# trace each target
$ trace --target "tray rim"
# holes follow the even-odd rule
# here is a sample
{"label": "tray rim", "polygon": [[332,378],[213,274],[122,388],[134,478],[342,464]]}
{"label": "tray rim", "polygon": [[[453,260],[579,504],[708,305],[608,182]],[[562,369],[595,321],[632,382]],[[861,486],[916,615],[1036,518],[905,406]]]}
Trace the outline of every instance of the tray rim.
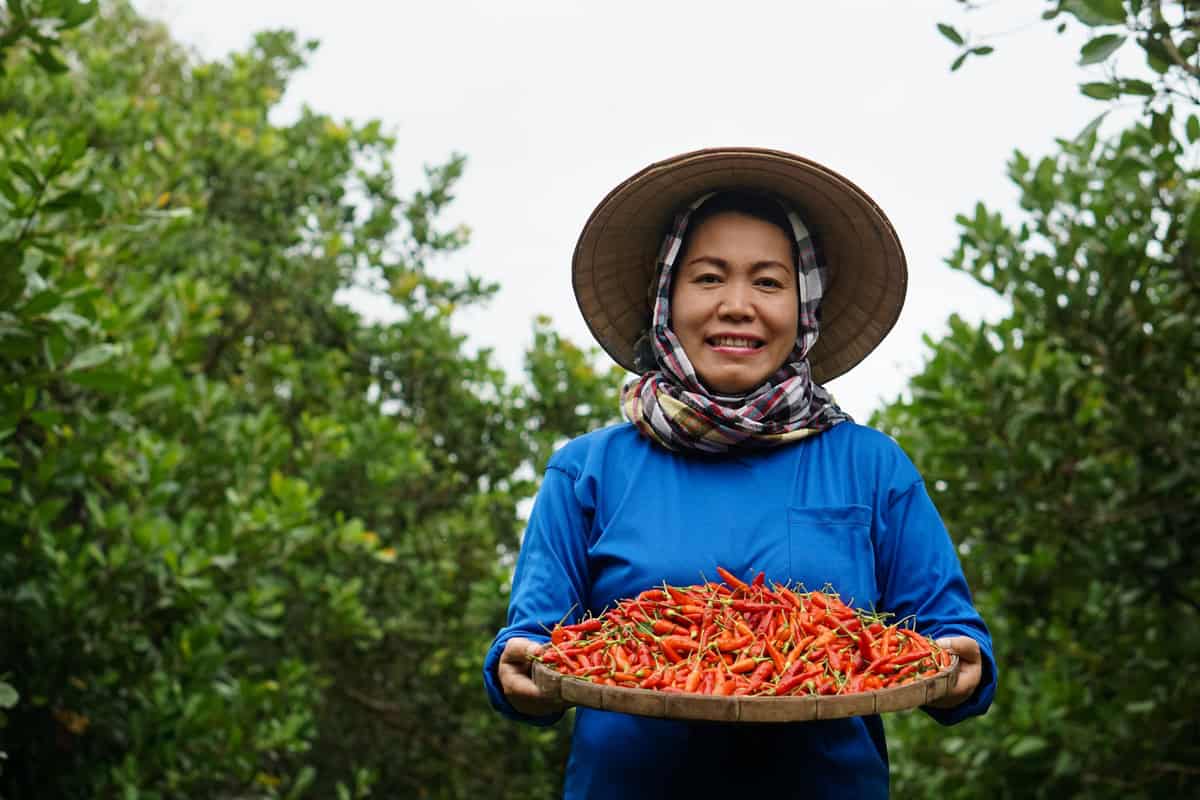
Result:
{"label": "tray rim", "polygon": [[694,693],[669,693],[656,690],[602,685],[563,674],[538,661],[532,663],[532,677],[539,690],[550,699],[562,700],[564,704],[655,718],[707,721],[753,723],[776,723],[826,720],[910,710],[927,704],[948,694],[959,673],[960,658],[951,653],[951,664],[935,674],[901,686],[842,695],[813,695],[780,697],[760,696],[717,696]]}

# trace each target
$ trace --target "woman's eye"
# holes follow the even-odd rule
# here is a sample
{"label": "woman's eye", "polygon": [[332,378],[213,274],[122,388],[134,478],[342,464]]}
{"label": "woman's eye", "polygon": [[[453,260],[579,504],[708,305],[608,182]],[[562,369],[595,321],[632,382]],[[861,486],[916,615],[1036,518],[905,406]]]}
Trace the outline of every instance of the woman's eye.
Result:
{"label": "woman's eye", "polygon": [[696,282],[704,284],[709,284],[718,283],[720,280],[719,276],[712,274],[704,274],[697,277]]}
{"label": "woman's eye", "polygon": [[775,289],[782,288],[782,284],[779,280],[771,278],[763,278],[758,281],[759,285]]}

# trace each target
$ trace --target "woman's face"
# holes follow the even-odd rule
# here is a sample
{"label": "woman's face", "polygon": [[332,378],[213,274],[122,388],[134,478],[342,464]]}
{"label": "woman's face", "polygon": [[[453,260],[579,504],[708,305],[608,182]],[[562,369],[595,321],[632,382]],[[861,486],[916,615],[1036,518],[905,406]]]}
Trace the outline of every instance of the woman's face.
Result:
{"label": "woman's face", "polygon": [[798,325],[798,298],[792,242],[780,228],[768,222],[736,212],[722,212],[706,220],[692,231],[686,252],[681,252],[672,290],[672,328],[701,379],[710,390],[722,394],[742,394],[760,385],[785,362],[796,341]]}

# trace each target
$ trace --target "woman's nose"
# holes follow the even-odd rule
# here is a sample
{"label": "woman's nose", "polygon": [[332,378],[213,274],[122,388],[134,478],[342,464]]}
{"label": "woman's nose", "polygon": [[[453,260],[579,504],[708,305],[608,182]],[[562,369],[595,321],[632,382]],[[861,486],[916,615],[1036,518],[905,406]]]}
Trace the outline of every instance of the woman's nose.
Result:
{"label": "woman's nose", "polygon": [[724,289],[718,305],[718,313],[721,317],[735,319],[747,319],[753,317],[754,311],[749,287],[743,286],[736,282],[730,282]]}

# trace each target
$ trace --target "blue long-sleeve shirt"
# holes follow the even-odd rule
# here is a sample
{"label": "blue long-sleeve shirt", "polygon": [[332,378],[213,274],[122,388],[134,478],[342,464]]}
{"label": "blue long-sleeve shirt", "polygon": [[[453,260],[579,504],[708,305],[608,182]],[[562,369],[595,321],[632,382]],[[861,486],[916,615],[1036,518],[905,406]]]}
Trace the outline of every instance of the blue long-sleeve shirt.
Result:
{"label": "blue long-sleeve shirt", "polygon": [[[916,469],[894,440],[872,429],[846,421],[814,437],[768,451],[715,458],[672,454],[647,441],[629,424],[613,426],[572,440],[552,457],[533,509],[514,574],[507,625],[499,632],[485,660],[484,677],[491,703],[508,718],[550,725],[562,715],[534,718],[519,714],[504,697],[495,670],[506,642],[516,636],[545,642],[548,630],[562,619],[600,613],[616,601],[666,581],[681,586],[713,578],[718,564],[747,579],[762,570],[770,581],[800,583],[812,590],[830,584],[850,605],[894,613],[896,620],[914,615],[919,631],[933,638],[966,634],[979,642],[984,660],[983,679],[971,698],[953,709],[925,709],[945,725],[985,712],[995,692],[997,674],[989,632],[974,607],[954,547]],[[769,790],[772,797],[884,798],[888,792],[887,751],[879,716],[788,724],[750,725],[663,720],[578,708],[565,784],[565,797],[625,800],[698,796],[696,792]]]}

